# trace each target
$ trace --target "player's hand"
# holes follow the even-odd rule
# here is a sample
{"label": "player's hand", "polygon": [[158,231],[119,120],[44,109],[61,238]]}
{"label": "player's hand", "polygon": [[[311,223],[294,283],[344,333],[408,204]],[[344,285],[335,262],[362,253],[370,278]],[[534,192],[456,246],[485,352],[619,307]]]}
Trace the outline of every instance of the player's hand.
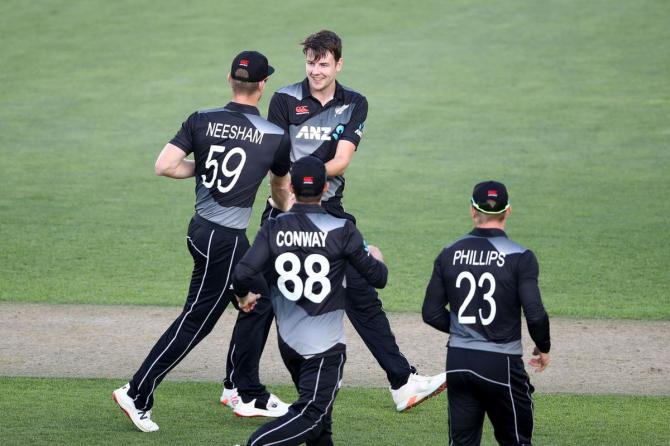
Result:
{"label": "player's hand", "polygon": [[247,313],[251,312],[255,308],[257,300],[259,299],[261,295],[256,293],[248,292],[247,296],[242,297],[236,296],[239,306],[240,310]]}
{"label": "player's hand", "polygon": [[550,357],[549,353],[544,353],[540,352],[536,346],[533,352],[533,358],[529,361],[529,365],[535,368],[535,372],[540,372],[544,371],[550,362]]}
{"label": "player's hand", "polygon": [[368,245],[367,248],[371,256],[380,261],[383,262],[383,255],[380,249],[374,245]]}

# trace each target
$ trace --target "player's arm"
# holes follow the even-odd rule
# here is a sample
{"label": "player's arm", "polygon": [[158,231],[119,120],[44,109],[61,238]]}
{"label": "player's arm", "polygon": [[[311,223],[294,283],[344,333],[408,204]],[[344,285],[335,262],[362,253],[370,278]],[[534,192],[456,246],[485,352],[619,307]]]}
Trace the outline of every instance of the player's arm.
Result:
{"label": "player's arm", "polygon": [[292,194],[290,190],[290,177],[289,173],[290,165],[290,151],[291,147],[288,133],[285,133],[283,136],[276,154],[270,173],[271,205],[274,207],[283,211],[287,211],[293,203]]}
{"label": "player's arm", "polygon": [[543,371],[548,365],[550,360],[549,353],[551,345],[550,338],[550,324],[549,319],[542,302],[538,284],[539,266],[535,256],[530,250],[523,253],[519,259],[518,267],[519,271],[518,288],[519,296],[526,320],[529,333],[536,346],[533,353],[536,357],[531,360],[530,364],[539,372]]}
{"label": "player's arm", "polygon": [[254,293],[252,287],[255,282],[255,278],[264,270],[270,258],[270,250],[268,240],[268,236],[271,225],[267,224],[259,230],[252,246],[245,254],[236,266],[234,270],[232,279],[233,291],[236,296],[241,309],[244,311],[251,311],[260,294]]}
{"label": "player's arm", "polygon": [[171,143],[167,143],[159,155],[155,163],[155,171],[157,175],[162,176],[179,179],[189,178],[194,176],[195,172],[195,162],[192,160],[185,159],[187,155],[184,150]]}
{"label": "player's arm", "polygon": [[195,161],[184,159],[192,152],[193,146],[193,142],[192,135],[198,119],[198,113],[196,112],[188,116],[187,120],[182,123],[181,127],[174,137],[165,146],[159,155],[155,164],[156,175],[179,179],[193,177],[195,173]]}
{"label": "player's arm", "polygon": [[368,112],[368,103],[364,96],[359,96],[353,104],[354,109],[350,120],[340,137],[337,146],[335,155],[332,159],[325,163],[326,169],[327,176],[340,176],[344,174],[350,163],[362,137],[363,128]]}
{"label": "player's arm", "polygon": [[422,318],[425,323],[440,331],[449,333],[450,327],[450,314],[446,307],[448,303],[447,293],[444,284],[442,273],[442,265],[441,261],[442,253],[435,259],[433,272],[427,287],[422,308]]}
{"label": "player's arm", "polygon": [[378,248],[371,246],[367,249],[363,238],[361,234],[351,221],[347,221],[345,228],[345,234],[344,255],[352,266],[366,279],[371,286],[381,289],[385,287],[388,277],[388,270],[382,259],[381,252]]}

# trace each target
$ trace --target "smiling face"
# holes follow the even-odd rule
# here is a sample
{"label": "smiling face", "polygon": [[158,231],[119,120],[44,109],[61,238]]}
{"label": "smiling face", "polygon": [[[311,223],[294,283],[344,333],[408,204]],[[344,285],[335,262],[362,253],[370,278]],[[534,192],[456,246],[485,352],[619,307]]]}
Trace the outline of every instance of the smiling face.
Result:
{"label": "smiling face", "polygon": [[335,78],[342,68],[342,58],[336,61],[333,53],[329,51],[319,59],[312,49],[306,50],[306,72],[309,83],[311,93],[329,94],[328,93],[334,94],[335,86]]}

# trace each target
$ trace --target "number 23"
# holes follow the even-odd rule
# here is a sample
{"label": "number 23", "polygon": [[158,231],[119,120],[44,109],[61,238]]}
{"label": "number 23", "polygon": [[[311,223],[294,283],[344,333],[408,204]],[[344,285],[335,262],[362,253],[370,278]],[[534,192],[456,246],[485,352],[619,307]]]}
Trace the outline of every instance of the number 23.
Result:
{"label": "number 23", "polygon": [[468,293],[463,303],[458,310],[458,322],[464,324],[476,324],[476,316],[464,316],[463,313],[475,295],[475,287],[483,288],[485,280],[489,282],[489,289],[482,297],[488,302],[491,308],[489,316],[484,319],[481,308],[477,309],[483,326],[489,325],[494,319],[496,314],[496,303],[492,296],[494,294],[496,286],[495,278],[491,273],[486,272],[481,275],[477,283],[474,276],[470,271],[463,271],[458,276],[455,283],[456,288],[461,288],[461,281],[466,278],[470,286]]}

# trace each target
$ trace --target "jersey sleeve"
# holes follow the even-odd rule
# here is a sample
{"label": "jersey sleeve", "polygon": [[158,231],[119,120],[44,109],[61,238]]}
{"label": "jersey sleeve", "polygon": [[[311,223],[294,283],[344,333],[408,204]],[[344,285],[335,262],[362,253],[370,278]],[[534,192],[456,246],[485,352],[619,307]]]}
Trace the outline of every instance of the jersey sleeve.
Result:
{"label": "jersey sleeve", "polygon": [[270,104],[268,110],[268,121],[278,126],[288,133],[289,126],[289,115],[287,107],[287,103],[280,93],[275,93],[271,99]]}
{"label": "jersey sleeve", "polygon": [[422,308],[422,317],[424,322],[440,331],[449,333],[450,325],[450,314],[446,307],[448,303],[448,299],[442,272],[442,253],[435,260],[432,274],[427,287]]}
{"label": "jersey sleeve", "polygon": [[532,251],[528,250],[520,256],[518,266],[519,270],[518,275],[518,291],[521,304],[522,305],[530,336],[540,351],[544,353],[548,353],[551,345],[550,340],[550,330],[549,319],[542,302],[538,283],[539,271],[539,266],[536,258]]}
{"label": "jersey sleeve", "polygon": [[275,155],[274,161],[271,167],[271,170],[273,174],[279,177],[283,177],[289,172],[290,168],[290,155],[291,147],[290,138],[287,131],[285,132],[281,140],[280,145]]}
{"label": "jersey sleeve", "polygon": [[354,109],[351,118],[345,128],[339,140],[346,140],[352,142],[357,148],[362,138],[364,125],[367,118],[368,108],[368,104],[367,99],[363,96],[358,96],[354,103]]}
{"label": "jersey sleeve", "polygon": [[388,270],[385,264],[369,254],[365,245],[363,237],[351,221],[347,221],[345,225],[346,232],[344,246],[344,255],[355,269],[367,280],[369,284],[376,288],[384,288],[386,284],[388,276]]}
{"label": "jersey sleeve", "polygon": [[193,141],[192,136],[194,132],[197,116],[197,111],[188,117],[186,121],[183,122],[181,127],[174,137],[172,139],[169,143],[178,147],[184,151],[188,156],[193,150]]}
{"label": "jersey sleeve", "polygon": [[263,271],[270,259],[269,236],[270,224],[265,224],[259,230],[252,246],[245,254],[235,268],[233,274],[232,284],[235,295],[240,296],[246,296],[259,273]]}

